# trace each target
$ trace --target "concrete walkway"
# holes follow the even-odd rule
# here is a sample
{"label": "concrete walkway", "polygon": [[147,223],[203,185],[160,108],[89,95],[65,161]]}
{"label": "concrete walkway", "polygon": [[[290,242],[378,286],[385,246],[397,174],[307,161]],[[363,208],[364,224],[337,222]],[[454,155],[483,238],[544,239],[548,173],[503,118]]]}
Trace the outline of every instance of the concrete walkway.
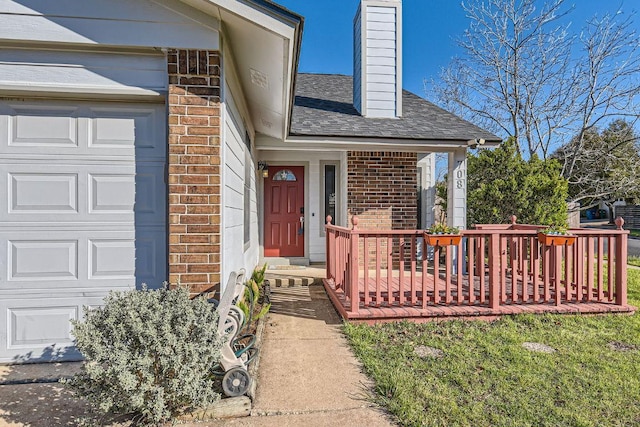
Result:
{"label": "concrete walkway", "polygon": [[[214,426],[345,426],[360,425],[373,427],[394,425],[388,416],[373,406],[367,398],[371,384],[363,374],[341,331],[341,321],[327,297],[322,285],[299,285],[298,277],[312,277],[324,274],[322,270],[309,269],[290,273],[292,279],[281,282],[292,287],[272,287],[272,310],[268,315],[263,342],[255,404],[250,417],[179,425],[187,427]],[[74,374],[79,370],[79,363],[53,364],[0,366],[0,426],[36,426],[53,427],[78,425],[78,419],[87,412],[87,407],[73,397],[70,391],[60,384],[45,382]],[[32,384],[23,382],[38,378],[42,383]],[[110,426],[127,425],[114,422]]]}
{"label": "concrete walkway", "polygon": [[206,424],[217,426],[229,425],[244,426],[341,426],[361,425],[373,427],[393,425],[388,416],[373,406],[367,398],[371,385],[361,372],[361,368],[341,331],[341,322],[321,285],[272,288],[272,309],[267,320],[260,364],[257,393],[251,417]]}

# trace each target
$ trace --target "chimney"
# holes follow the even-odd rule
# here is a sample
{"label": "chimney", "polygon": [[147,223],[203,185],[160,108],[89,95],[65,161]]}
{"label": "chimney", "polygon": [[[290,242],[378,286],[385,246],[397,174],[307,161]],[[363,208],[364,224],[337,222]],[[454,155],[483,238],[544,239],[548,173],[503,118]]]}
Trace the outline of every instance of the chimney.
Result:
{"label": "chimney", "polygon": [[402,0],[361,0],[358,10],[354,19],[354,78],[353,99],[354,105],[360,114],[368,118],[396,118],[402,116]]}

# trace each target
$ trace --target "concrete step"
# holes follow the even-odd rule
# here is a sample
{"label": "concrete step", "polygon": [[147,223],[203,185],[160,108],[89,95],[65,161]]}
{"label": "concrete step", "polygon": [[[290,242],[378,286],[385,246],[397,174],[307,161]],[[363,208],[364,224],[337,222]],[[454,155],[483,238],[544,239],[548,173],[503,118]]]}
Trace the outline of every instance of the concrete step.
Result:
{"label": "concrete step", "polygon": [[293,276],[285,274],[278,273],[276,274],[267,272],[265,275],[265,279],[269,281],[271,288],[292,287],[309,286],[322,284],[322,278],[303,276]]}

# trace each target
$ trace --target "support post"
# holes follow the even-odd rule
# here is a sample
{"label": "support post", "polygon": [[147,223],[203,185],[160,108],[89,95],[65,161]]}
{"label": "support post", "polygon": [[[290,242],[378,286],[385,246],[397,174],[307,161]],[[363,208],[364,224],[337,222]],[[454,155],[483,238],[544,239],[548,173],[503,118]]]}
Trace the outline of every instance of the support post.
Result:
{"label": "support post", "polygon": [[[358,222],[360,222],[355,214],[352,218],[352,231],[350,235],[350,252],[349,256],[350,262],[349,285],[350,293],[350,311],[356,314],[359,310],[359,282],[358,278],[359,262],[359,252],[358,248],[359,236],[357,229]],[[365,284],[365,292],[367,292],[368,284]]]}
{"label": "support post", "polygon": [[[500,239],[500,234],[493,230],[490,235],[489,242],[489,304],[491,309],[499,309],[501,295],[500,294],[500,247],[499,243]],[[478,257],[483,256],[479,252]]]}
{"label": "support post", "polygon": [[[449,153],[448,158],[448,164],[447,223],[448,225],[462,229],[466,228],[467,214],[467,168],[466,149],[462,148]],[[463,256],[456,246],[453,250],[453,266],[455,274],[460,274],[457,270],[458,257]]]}
{"label": "support post", "polygon": [[624,220],[622,217],[618,217],[615,221],[618,230],[623,231],[618,237],[615,248],[616,252],[615,267],[616,301],[616,305],[625,306],[627,305],[627,264],[628,250],[627,245],[628,231],[623,230]]}
{"label": "support post", "polygon": [[447,221],[448,225],[461,228],[462,229],[466,227],[467,197],[467,168],[466,149],[462,148],[450,153],[448,157],[448,180]]}

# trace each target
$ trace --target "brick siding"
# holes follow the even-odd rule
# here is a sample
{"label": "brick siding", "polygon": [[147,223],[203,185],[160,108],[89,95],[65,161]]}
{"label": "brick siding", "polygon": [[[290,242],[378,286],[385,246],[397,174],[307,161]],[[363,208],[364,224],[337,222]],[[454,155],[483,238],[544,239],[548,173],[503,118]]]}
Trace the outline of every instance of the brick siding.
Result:
{"label": "brick siding", "polygon": [[[397,152],[348,152],[348,198],[347,202],[350,227],[352,215],[357,215],[359,219],[358,228],[370,230],[417,229],[417,154]],[[399,247],[400,237],[393,237],[391,241],[393,266],[388,266],[386,256],[382,256],[381,268],[398,268],[400,259]],[[374,245],[369,245],[367,250],[369,257],[369,268],[376,268],[376,256],[377,250]],[[380,245],[381,254],[386,254],[388,250],[388,243],[385,239]],[[364,244],[360,242],[360,259],[364,259]],[[405,261],[410,261],[410,251],[406,250],[404,255]]]}
{"label": "brick siding", "polygon": [[221,201],[220,114],[220,56],[218,51],[173,50],[168,52],[169,95],[168,99],[169,155],[168,168],[169,196],[169,282],[173,285],[179,284],[188,286],[193,294],[204,291],[220,282]]}
{"label": "brick siding", "polygon": [[352,215],[358,215],[360,229],[415,229],[417,225],[417,154],[400,152],[348,152],[347,156],[348,178],[348,186],[347,206],[350,226]]}

